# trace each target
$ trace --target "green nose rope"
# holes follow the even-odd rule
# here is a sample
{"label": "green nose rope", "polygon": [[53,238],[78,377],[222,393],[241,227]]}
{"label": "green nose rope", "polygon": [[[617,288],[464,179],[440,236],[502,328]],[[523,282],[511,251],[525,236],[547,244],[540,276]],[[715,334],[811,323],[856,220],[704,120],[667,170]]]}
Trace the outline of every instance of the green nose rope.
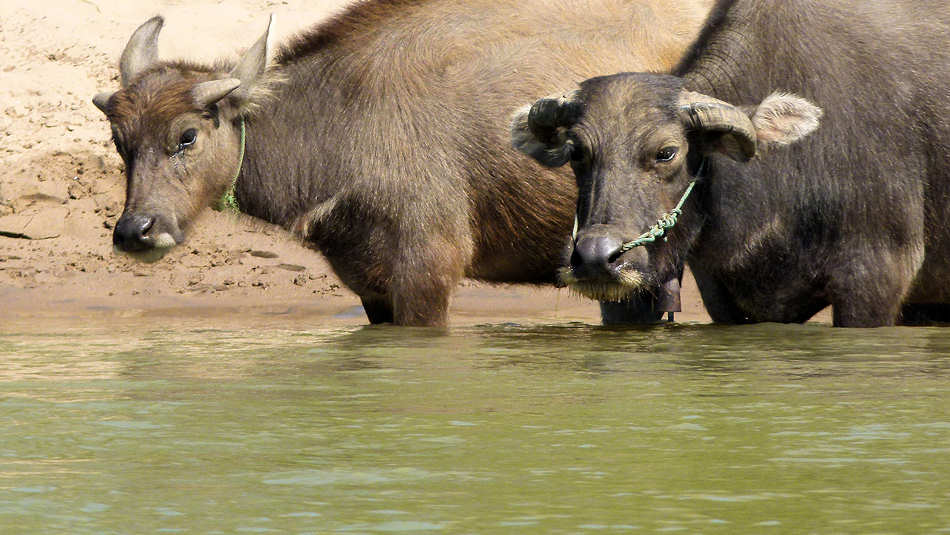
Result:
{"label": "green nose rope", "polygon": [[240,175],[243,164],[245,153],[246,136],[245,121],[241,116],[240,128],[241,126],[240,148],[239,163],[237,169],[228,189],[214,208],[218,211],[228,211],[234,213],[239,213],[240,209],[237,201],[235,197],[235,189],[236,183]]}
{"label": "green nose rope", "polygon": [[[694,179],[690,182],[675,208],[661,216],[657,223],[650,227],[648,231],[631,241],[623,243],[619,249],[617,254],[622,254],[634,248],[655,242],[658,238],[663,237],[666,231],[674,227],[679,217],[682,213],[682,208],[694,188],[697,181],[702,178],[706,165],[706,159],[703,159],[699,169]],[[575,243],[579,225],[576,213],[572,237]]]}
{"label": "green nose rope", "polygon": [[662,215],[655,225],[650,227],[648,231],[642,234],[634,240],[624,243],[619,249],[619,253],[622,254],[636,247],[655,242],[656,240],[664,235],[666,231],[674,227],[678,218],[682,213],[682,207],[696,184],[696,180],[692,180],[689,184],[676,207],[669,212]]}

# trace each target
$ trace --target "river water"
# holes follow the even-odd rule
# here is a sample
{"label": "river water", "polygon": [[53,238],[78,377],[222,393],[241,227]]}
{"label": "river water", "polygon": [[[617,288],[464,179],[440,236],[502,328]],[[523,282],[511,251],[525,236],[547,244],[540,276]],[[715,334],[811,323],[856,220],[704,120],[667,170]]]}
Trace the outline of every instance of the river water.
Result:
{"label": "river water", "polygon": [[824,325],[768,325],[733,327],[682,324],[623,330],[581,325],[474,325],[445,332],[387,327],[279,328],[150,330],[144,321],[115,327],[0,328],[0,533],[660,533],[950,533],[950,330],[935,328],[836,330]]}

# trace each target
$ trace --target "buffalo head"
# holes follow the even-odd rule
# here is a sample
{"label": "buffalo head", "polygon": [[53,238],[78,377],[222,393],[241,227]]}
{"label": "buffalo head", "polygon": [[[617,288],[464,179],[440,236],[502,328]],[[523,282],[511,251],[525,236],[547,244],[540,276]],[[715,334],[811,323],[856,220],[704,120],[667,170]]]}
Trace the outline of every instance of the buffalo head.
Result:
{"label": "buffalo head", "polygon": [[116,250],[135,254],[143,260],[155,260],[184,239],[185,230],[201,209],[215,203],[228,190],[240,165],[242,118],[253,101],[257,83],[267,64],[269,29],[233,68],[207,67],[178,62],[163,62],[158,59],[157,41],[164,19],[155,17],[142,24],[132,35],[120,58],[121,90],[97,94],[92,101],[109,119],[116,149],[125,163],[127,187],[124,211],[114,229],[113,240]]}
{"label": "buffalo head", "polygon": [[683,89],[683,79],[666,75],[629,73],[590,79],[582,83],[579,90],[564,95],[544,98],[517,111],[512,119],[512,145],[550,168],[570,163],[578,184],[577,224],[569,259],[560,273],[562,281],[577,292],[601,301],[622,300],[640,292],[658,292],[661,287],[678,276],[680,267],[703,224],[694,196],[687,200],[677,223],[661,239],[635,247],[629,243],[646,232],[678,204],[710,155],[721,154],[744,163],[771,146],[792,143],[817,128],[822,111],[808,101],[792,95],[775,93],[754,106],[739,106]]}

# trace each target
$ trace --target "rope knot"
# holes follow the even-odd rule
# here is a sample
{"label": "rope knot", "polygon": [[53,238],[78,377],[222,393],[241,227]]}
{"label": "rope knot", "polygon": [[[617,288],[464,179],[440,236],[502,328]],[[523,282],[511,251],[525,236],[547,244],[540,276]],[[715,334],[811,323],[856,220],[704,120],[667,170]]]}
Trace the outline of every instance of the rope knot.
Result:
{"label": "rope knot", "polygon": [[676,207],[669,212],[662,215],[655,225],[651,226],[648,231],[634,240],[623,244],[620,249],[620,253],[622,254],[636,247],[655,242],[657,238],[664,236],[666,230],[673,228],[677,222],[678,216],[682,214],[682,207],[695,186],[696,180],[692,180],[689,184]]}

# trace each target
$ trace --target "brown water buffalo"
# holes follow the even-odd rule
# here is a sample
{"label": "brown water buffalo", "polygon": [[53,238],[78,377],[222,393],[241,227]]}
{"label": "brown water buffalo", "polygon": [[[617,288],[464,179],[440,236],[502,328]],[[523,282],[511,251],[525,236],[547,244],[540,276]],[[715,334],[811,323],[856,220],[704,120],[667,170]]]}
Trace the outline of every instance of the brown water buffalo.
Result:
{"label": "brown water buffalo", "polygon": [[[183,241],[186,228],[200,210],[217,202],[231,188],[240,211],[290,229],[321,251],[344,283],[360,296],[370,321],[415,325],[444,325],[451,292],[463,275],[492,282],[535,283],[554,282],[558,257],[567,243],[577,192],[569,173],[546,170],[509,148],[506,137],[509,110],[531,96],[564,87],[595,74],[625,69],[670,70],[697,34],[711,0],[566,0],[555,5],[543,0],[378,0],[359,3],[282,47],[269,65],[267,33],[235,64],[203,65],[158,59],[157,42],[163,19],[151,18],[134,33],[120,59],[121,90],[97,95],[93,101],[110,119],[116,147],[127,167],[127,202],[113,235],[116,249],[154,258]],[[632,320],[655,319],[652,299],[637,299],[620,312]]]}
{"label": "brown water buffalo", "polygon": [[[950,106],[950,9],[943,0],[842,1],[784,0],[721,0],[716,4],[697,41],[671,75],[626,73],[587,80],[572,94],[542,100],[516,113],[512,127],[513,144],[546,165],[557,166],[570,162],[580,188],[576,240],[563,278],[576,290],[596,298],[616,298],[653,290],[672,278],[684,258],[695,275],[707,309],[716,322],[803,322],[830,303],[836,326],[881,326],[928,316],[947,321],[950,301]],[[774,91],[791,89],[803,98]],[[694,180],[694,192],[683,197]]]}

